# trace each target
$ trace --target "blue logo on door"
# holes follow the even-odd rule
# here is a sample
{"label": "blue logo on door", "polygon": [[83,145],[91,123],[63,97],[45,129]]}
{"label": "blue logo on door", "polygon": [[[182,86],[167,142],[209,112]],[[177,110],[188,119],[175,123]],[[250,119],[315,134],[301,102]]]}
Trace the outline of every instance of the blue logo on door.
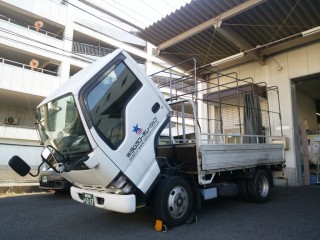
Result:
{"label": "blue logo on door", "polygon": [[139,135],[142,133],[143,129],[138,127],[138,125],[137,123],[134,127],[133,125],[133,132],[134,132]]}

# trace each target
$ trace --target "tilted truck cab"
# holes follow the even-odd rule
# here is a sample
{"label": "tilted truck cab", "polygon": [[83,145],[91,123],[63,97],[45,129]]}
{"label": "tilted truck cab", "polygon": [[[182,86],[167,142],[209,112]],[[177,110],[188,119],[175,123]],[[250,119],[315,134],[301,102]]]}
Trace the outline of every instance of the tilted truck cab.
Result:
{"label": "tilted truck cab", "polygon": [[[250,135],[229,135],[221,132],[216,134],[203,131],[201,125],[202,119],[199,115],[199,89],[195,88],[191,97],[174,96],[166,100],[157,87],[128,54],[122,50],[117,50],[78,73],[60,87],[40,104],[36,111],[37,126],[41,140],[45,147],[41,159],[75,185],[71,189],[72,198],[82,203],[109,210],[125,213],[135,212],[138,207],[152,206],[158,219],[171,226],[183,224],[192,216],[192,212],[201,208],[201,197],[206,200],[221,196],[235,195],[240,192],[249,196],[251,200],[258,202],[266,202],[270,195],[270,188],[273,184],[271,171],[282,169],[284,162],[284,146],[282,141],[272,142],[273,136],[250,136],[251,142],[242,141]],[[15,156],[9,161],[9,165],[21,175],[26,175],[30,170],[19,157]],[[159,139],[161,134],[169,137],[165,144],[160,144]],[[237,144],[225,144],[230,137],[236,138]],[[193,127],[184,127],[191,122]],[[188,140],[185,135],[192,136]],[[186,79],[186,74],[180,79]],[[171,122],[176,117],[176,123]],[[186,82],[190,83],[188,76]],[[195,86],[199,83],[195,80]],[[220,121],[222,127],[222,117]],[[165,129],[166,133],[161,133]],[[181,126],[182,130],[177,129]]]}
{"label": "tilted truck cab", "polygon": [[136,197],[132,193],[138,191],[145,194],[157,177],[160,171],[155,154],[155,140],[161,129],[167,124],[170,113],[170,107],[162,97],[160,91],[149,81],[147,75],[143,73],[126,52],[119,50],[91,65],[90,70],[86,72],[81,72],[71,79],[55,93],[44,101],[37,110],[37,119],[42,138],[46,145],[50,145],[60,153],[69,158],[71,164],[86,155],[87,159],[76,168],[69,172],[61,173],[78,187],[71,188],[71,194],[74,199],[81,202],[86,201],[98,207],[120,212],[134,212],[136,208]]}

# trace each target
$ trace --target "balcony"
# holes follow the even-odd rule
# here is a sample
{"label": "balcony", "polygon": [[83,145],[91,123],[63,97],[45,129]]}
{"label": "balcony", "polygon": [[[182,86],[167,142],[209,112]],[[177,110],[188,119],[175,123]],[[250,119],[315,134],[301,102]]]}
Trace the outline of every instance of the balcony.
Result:
{"label": "balcony", "polygon": [[30,66],[26,64],[21,63],[2,58],[0,58],[0,88],[17,92],[21,92],[39,96],[47,96],[55,90],[61,83],[61,79],[56,72],[52,72],[48,70],[37,68],[31,70]]}
{"label": "balcony", "polygon": [[39,142],[39,137],[35,127],[22,126],[16,125],[12,125],[0,124],[0,138],[5,139],[14,139],[15,141],[19,140],[30,141],[34,141]]}
{"label": "balcony", "polygon": [[43,1],[39,2],[39,0],[2,0],[0,3],[1,12],[5,13],[4,15],[8,15],[7,13],[11,13],[17,16],[25,16],[21,19],[26,19],[27,16],[34,19],[42,19],[42,20],[46,19],[50,21],[54,25],[62,25],[62,26],[66,24],[67,8],[68,5],[62,4],[62,1],[58,0]]}
{"label": "balcony", "polygon": [[45,35],[51,37],[55,38],[56,39],[62,40],[63,38],[63,36],[61,35],[55,34],[51,32],[44,30],[40,28],[37,28],[33,25],[31,25],[26,22],[19,21],[1,14],[0,13],[0,18],[2,22],[5,22],[20,26],[21,27],[26,28]]}
{"label": "balcony", "polygon": [[63,49],[64,43],[59,36],[40,29],[38,31],[34,31],[33,27],[28,25],[22,26],[17,24],[9,18],[7,18],[2,15],[0,17],[0,28],[4,30],[0,34],[0,44],[9,47],[17,49],[38,55],[53,59],[57,61],[61,61],[61,55],[57,49]]}

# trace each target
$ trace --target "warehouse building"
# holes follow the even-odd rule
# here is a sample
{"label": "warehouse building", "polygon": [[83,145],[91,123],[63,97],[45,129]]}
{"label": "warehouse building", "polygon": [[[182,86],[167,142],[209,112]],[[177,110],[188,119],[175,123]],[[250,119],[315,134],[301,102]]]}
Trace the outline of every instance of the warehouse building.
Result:
{"label": "warehouse building", "polygon": [[[198,69],[207,68],[218,68],[221,74],[235,73],[239,79],[252,78],[255,84],[263,82],[270,86],[276,86],[279,90],[279,94],[283,133],[286,137],[286,166],[284,180],[290,185],[310,184],[309,176],[314,177],[318,175],[317,179],[319,183],[319,159],[318,150],[319,146],[320,120],[319,114],[320,108],[320,16],[318,12],[320,2],[311,0],[295,1],[261,0],[232,0],[228,1],[208,0],[199,1],[195,0],[155,23],[141,32],[140,36],[156,46],[155,53],[174,64],[190,58],[195,58]],[[185,65],[184,70],[191,70],[191,65]],[[211,79],[209,72],[204,78]],[[280,124],[275,129],[280,131]],[[238,124],[233,128],[239,128]]]}

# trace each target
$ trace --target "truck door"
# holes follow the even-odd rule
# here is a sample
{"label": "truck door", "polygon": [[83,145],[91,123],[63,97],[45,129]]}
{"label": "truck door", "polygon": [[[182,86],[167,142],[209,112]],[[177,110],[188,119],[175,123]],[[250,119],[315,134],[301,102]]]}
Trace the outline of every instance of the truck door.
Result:
{"label": "truck door", "polygon": [[158,130],[165,122],[170,108],[162,97],[160,92],[145,73],[141,71],[139,67],[131,57],[126,52],[121,52],[93,77],[84,88],[84,100],[88,114],[88,123],[91,133],[97,144],[108,157],[112,161],[124,172],[132,165],[131,176],[127,176],[134,182],[138,182],[155,160],[154,145],[154,139]]}

